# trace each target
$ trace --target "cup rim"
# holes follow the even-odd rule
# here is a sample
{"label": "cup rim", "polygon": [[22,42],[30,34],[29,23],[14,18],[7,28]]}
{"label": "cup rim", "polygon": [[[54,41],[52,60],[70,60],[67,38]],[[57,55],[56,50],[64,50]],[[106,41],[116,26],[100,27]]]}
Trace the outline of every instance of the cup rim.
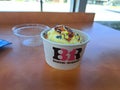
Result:
{"label": "cup rim", "polygon": [[30,23],[26,24],[20,24],[16,25],[13,27],[12,28],[13,33],[17,36],[22,37],[29,37],[27,38],[32,37],[36,37],[41,36],[39,34],[37,35],[31,36],[33,35],[28,35],[28,36],[23,34],[19,34],[18,31],[19,30],[21,29],[19,28],[23,29],[21,28],[26,28],[28,26],[35,26],[39,27],[39,26],[44,28],[44,30],[50,29],[50,27],[46,25],[42,24],[37,24],[33,23],[29,24]]}
{"label": "cup rim", "polygon": [[44,35],[45,31],[46,32],[50,30],[44,30],[42,31],[40,36],[41,36],[42,39],[52,44],[63,46],[75,46],[87,44],[90,40],[90,38],[88,34],[84,32],[77,29],[73,29],[72,27],[72,30],[76,31],[74,32],[79,32],[80,33],[87,38],[84,42],[79,43],[75,44],[64,44],[51,41],[45,38]]}

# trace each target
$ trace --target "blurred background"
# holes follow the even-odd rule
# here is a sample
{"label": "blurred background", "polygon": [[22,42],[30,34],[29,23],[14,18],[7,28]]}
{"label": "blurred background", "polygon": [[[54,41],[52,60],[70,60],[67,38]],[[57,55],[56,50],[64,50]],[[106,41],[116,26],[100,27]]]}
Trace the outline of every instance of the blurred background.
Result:
{"label": "blurred background", "polygon": [[120,0],[0,0],[0,12],[84,12],[91,13],[91,12],[96,14],[95,17],[94,21],[98,22],[105,25],[118,29],[120,28]]}

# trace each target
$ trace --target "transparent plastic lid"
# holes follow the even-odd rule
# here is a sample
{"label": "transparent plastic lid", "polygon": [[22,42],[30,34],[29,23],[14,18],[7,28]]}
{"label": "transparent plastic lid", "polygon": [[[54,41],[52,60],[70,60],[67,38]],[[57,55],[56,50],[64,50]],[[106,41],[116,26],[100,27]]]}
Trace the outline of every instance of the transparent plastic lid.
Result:
{"label": "transparent plastic lid", "polygon": [[15,35],[19,38],[21,43],[26,46],[40,46],[42,44],[42,40],[40,36],[40,34],[43,30],[47,30],[51,28],[46,25],[40,24],[19,24],[21,25],[17,25],[12,28],[14,35]]}

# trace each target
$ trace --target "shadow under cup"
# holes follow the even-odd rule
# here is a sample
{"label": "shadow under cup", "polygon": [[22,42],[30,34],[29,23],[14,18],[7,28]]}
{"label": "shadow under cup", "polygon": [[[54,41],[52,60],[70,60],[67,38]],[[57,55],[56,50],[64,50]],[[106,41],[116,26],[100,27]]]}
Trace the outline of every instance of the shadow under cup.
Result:
{"label": "shadow under cup", "polygon": [[49,40],[48,40],[44,37],[47,32],[48,31],[42,31],[41,34],[41,38],[43,39],[44,51],[47,64],[54,68],[62,70],[70,70],[75,68],[79,66],[80,65],[80,61],[82,57],[86,46],[89,40],[89,36],[86,33],[79,30],[72,29],[73,31],[74,32],[79,33],[82,38],[83,41],[79,43],[75,44],[64,44],[53,42]]}

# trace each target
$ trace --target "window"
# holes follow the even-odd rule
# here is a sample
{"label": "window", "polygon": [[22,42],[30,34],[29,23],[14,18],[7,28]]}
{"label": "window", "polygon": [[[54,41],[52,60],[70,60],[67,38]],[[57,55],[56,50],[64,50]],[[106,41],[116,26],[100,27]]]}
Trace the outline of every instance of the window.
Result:
{"label": "window", "polygon": [[[18,11],[16,12],[22,11],[23,13],[23,11],[27,12],[31,11],[35,12],[38,11],[38,12],[42,10],[45,12],[70,12],[71,8],[70,9],[71,3],[72,0],[0,0],[0,11],[5,11],[3,12],[8,11],[12,11],[10,12],[14,11]],[[41,6],[41,2],[42,4],[42,9]]]}
{"label": "window", "polygon": [[95,19],[93,20],[98,21],[120,21],[120,1],[118,0],[0,0],[0,11],[3,12],[11,11],[12,12],[41,12],[39,11],[48,12],[88,12],[92,13],[90,12],[96,13],[95,15]]}
{"label": "window", "polygon": [[88,0],[87,3],[86,8],[86,12],[92,12],[96,13],[95,18],[94,20],[97,21],[120,21],[120,0]]}

